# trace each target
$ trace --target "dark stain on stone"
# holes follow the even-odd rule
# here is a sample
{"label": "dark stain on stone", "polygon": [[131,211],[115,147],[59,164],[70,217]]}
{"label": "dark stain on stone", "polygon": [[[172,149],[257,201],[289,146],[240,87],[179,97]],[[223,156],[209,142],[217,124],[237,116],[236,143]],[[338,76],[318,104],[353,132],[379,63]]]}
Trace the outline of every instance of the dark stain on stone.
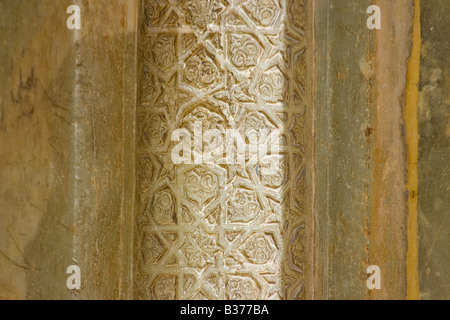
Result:
{"label": "dark stain on stone", "polygon": [[371,143],[371,137],[373,133],[373,129],[369,126],[364,130],[366,131],[364,131],[366,139],[366,143],[369,144]]}
{"label": "dark stain on stone", "polygon": [[371,127],[367,127],[365,131],[365,135],[366,137],[370,138],[371,134],[372,136],[373,130]]}
{"label": "dark stain on stone", "polygon": [[11,93],[11,102],[14,104],[19,104],[22,100],[24,96],[24,93],[31,91],[32,89],[36,87],[37,81],[37,80],[34,73],[34,68],[31,68],[31,73],[27,78],[25,82],[23,81],[22,70],[23,69],[20,69],[19,74],[19,86],[16,93],[12,92]]}

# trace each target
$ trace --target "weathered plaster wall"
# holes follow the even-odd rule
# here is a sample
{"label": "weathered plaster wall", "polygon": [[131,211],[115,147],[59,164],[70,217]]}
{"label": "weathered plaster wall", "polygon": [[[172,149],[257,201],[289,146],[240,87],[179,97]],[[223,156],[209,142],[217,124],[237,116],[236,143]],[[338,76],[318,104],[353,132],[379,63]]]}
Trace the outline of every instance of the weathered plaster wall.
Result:
{"label": "weathered plaster wall", "polygon": [[[0,81],[0,204],[0,297],[8,299],[27,298],[31,299],[116,298],[128,296],[130,262],[128,256],[127,236],[130,232],[131,223],[126,218],[131,216],[134,183],[133,156],[134,95],[136,1],[116,1],[112,8],[109,1],[28,1],[4,1],[0,3],[1,76]],[[81,267],[83,288],[77,293],[66,289],[66,268],[73,263]],[[72,4],[79,4],[82,10],[82,31],[73,31],[66,29],[66,8]]]}
{"label": "weathered plaster wall", "polygon": [[[73,152],[71,146],[71,131],[67,108],[72,99],[71,92],[74,85],[71,43],[67,34],[61,34],[62,28],[51,22],[60,20],[64,24],[64,17],[57,12],[66,12],[63,1],[55,7],[54,2],[2,1],[1,56],[1,145],[0,167],[1,183],[1,218],[0,297],[13,299],[26,298],[47,298],[50,289],[56,297],[69,298],[69,293],[64,289],[65,277],[64,265],[68,265],[72,260],[73,217],[68,213],[73,201],[73,182],[71,170],[73,166]],[[46,94],[50,97],[55,91],[59,93],[59,103],[66,106],[62,108],[52,104]],[[58,47],[40,45],[51,39],[58,43]],[[36,274],[35,282],[29,281]],[[35,292],[45,288],[45,292]],[[50,83],[53,90],[48,89]]]}

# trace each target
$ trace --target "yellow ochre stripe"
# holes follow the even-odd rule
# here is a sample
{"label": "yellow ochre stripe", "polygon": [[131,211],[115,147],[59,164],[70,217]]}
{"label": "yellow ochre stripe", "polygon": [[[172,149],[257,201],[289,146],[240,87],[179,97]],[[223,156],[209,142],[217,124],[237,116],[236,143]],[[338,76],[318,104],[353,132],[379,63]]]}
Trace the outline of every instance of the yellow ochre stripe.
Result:
{"label": "yellow ochre stripe", "polygon": [[417,209],[418,197],[418,119],[417,111],[418,105],[418,86],[420,70],[421,35],[420,12],[420,0],[415,0],[415,10],[413,28],[413,42],[411,56],[408,65],[407,93],[405,111],[406,141],[408,153],[408,169],[407,190],[409,191],[408,204],[407,240],[408,244],[407,259],[407,300],[419,300],[418,258],[418,213]]}

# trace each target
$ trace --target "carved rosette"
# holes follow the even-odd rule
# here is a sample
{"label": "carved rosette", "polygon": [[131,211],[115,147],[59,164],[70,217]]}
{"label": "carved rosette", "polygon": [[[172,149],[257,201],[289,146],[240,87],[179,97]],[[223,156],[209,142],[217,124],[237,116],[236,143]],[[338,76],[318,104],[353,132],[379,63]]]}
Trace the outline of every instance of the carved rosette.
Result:
{"label": "carved rosette", "polygon": [[237,222],[248,223],[258,217],[261,212],[261,207],[257,198],[256,192],[238,188],[236,191],[231,193],[229,198],[227,202],[228,208],[228,221],[233,222]]}
{"label": "carved rosette", "polygon": [[224,7],[219,0],[186,0],[184,3],[183,8],[185,15],[185,20],[187,25],[192,26],[196,28],[201,31],[204,31],[210,24],[215,23],[218,19]]}
{"label": "carved rosette", "polygon": [[248,0],[244,2],[243,6],[248,14],[254,21],[257,25],[265,27],[269,27],[280,13],[280,8],[277,0]]}
{"label": "carved rosette", "polygon": [[232,34],[231,36],[230,49],[230,53],[231,61],[233,65],[240,69],[244,69],[256,66],[262,53],[261,47],[255,38],[247,34],[240,35]]}
{"label": "carved rosette", "polygon": [[[136,223],[136,296],[142,299],[297,299],[305,298],[306,231],[308,227],[306,190],[308,139],[309,106],[307,53],[309,49],[306,36],[308,0],[142,0],[139,103],[138,110],[138,182],[137,195],[139,207]],[[192,164],[175,164],[170,157],[175,143],[171,141],[172,133],[179,128],[191,136]],[[260,151],[261,142],[268,143],[271,130],[280,130],[276,149],[270,149],[255,161],[246,153],[245,164],[225,162],[226,152],[250,149]],[[194,163],[194,158],[209,150],[213,150],[208,162]],[[200,145],[194,141],[195,132],[200,129],[203,134],[210,132]],[[241,140],[229,142],[225,139],[230,129],[240,135]],[[223,149],[213,149],[220,140],[227,146]]]}

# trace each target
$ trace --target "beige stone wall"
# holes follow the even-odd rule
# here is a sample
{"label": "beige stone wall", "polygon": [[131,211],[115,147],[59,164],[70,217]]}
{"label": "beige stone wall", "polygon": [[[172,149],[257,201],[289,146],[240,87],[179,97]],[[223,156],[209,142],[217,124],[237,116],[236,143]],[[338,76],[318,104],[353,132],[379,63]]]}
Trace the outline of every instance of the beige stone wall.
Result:
{"label": "beige stone wall", "polygon": [[[137,8],[135,1],[116,1],[113,7],[109,1],[75,1],[82,9],[82,31],[68,30],[66,26],[66,9],[74,1],[3,1],[0,5],[0,61],[0,115],[0,299],[108,299],[129,297],[131,265],[128,248],[131,223],[127,218],[131,216],[134,183],[133,140],[135,85],[135,35]],[[69,291],[66,286],[66,268],[72,264],[80,265],[83,287],[79,292]]]}
{"label": "beige stone wall", "polygon": [[[448,53],[447,0],[202,0],[2,0],[0,10],[0,299],[449,299],[447,263],[449,185],[448,180]],[[225,156],[265,136],[260,129],[281,131],[280,147],[258,161],[228,162]],[[233,129],[243,140],[217,152],[209,164],[199,157],[219,140],[194,140],[195,132],[214,129],[222,139]],[[191,164],[174,162],[172,151],[181,145],[171,137],[179,128],[190,138]],[[82,27],[80,31],[66,29],[67,8],[72,3],[81,7]],[[382,13],[382,30],[368,30],[366,8],[377,3]],[[81,267],[81,290],[68,290],[66,269],[71,265]],[[367,288],[368,265],[381,267],[381,291]]]}

